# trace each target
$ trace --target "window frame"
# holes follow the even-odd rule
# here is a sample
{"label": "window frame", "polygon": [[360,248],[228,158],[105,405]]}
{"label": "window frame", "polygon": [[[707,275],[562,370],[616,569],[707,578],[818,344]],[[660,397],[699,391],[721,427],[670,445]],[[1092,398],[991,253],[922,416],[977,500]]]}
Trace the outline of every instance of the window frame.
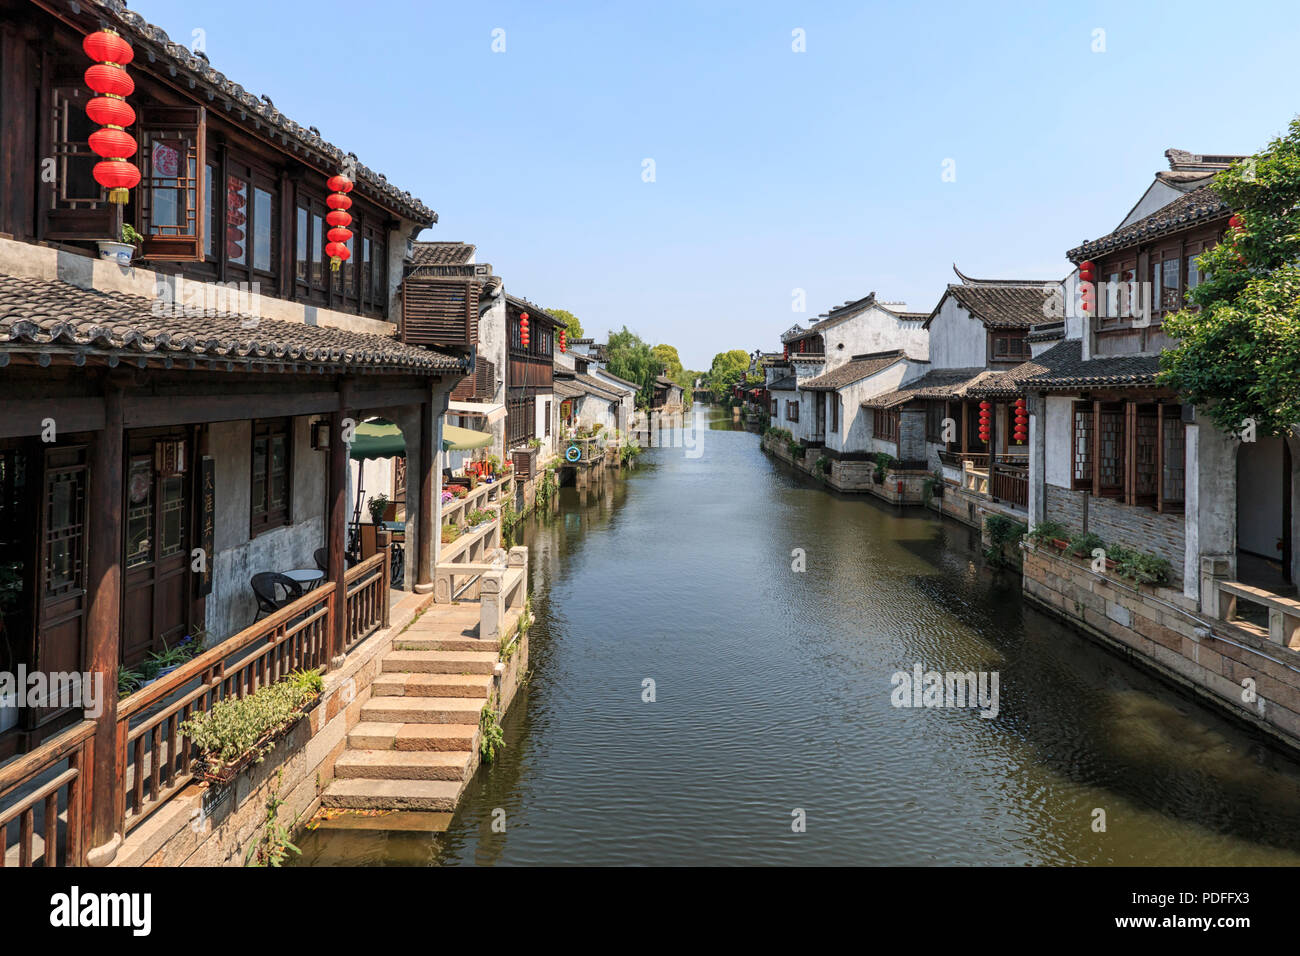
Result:
{"label": "window frame", "polygon": [[[207,220],[209,215],[205,181],[208,174],[207,127],[206,109],[201,106],[163,106],[141,105],[134,128],[140,147],[138,155],[142,177],[133,197],[135,227],[144,238],[141,245],[141,258],[154,261],[205,261]],[[150,220],[150,211],[154,206],[151,190],[164,188],[186,190],[185,186],[171,187],[152,185],[150,144],[154,142],[180,142],[185,144],[182,161],[193,161],[195,169],[193,177],[177,177],[180,182],[193,182],[193,230],[174,234],[154,233]]]}
{"label": "window frame", "polygon": [[[292,524],[294,449],[294,430],[292,418],[254,419],[250,443],[249,481],[250,509],[249,514],[250,538],[255,538],[261,534]],[[272,508],[271,503],[271,485],[273,456],[271,452],[272,440],[277,437],[283,438],[285,447],[285,493],[283,505]],[[258,439],[265,439],[267,443],[263,472],[261,476],[264,492],[261,503],[265,506],[262,513],[258,513],[259,502],[255,498],[254,489],[259,477],[256,466]]]}

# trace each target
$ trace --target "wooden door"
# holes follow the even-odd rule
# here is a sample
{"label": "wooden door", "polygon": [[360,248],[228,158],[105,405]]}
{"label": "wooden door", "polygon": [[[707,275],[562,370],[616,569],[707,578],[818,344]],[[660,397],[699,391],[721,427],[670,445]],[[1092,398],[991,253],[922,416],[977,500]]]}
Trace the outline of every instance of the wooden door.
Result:
{"label": "wooden door", "polygon": [[[89,598],[86,570],[87,531],[86,513],[89,479],[87,445],[49,448],[45,449],[40,514],[40,566],[35,655],[31,666],[44,672],[81,672],[84,668],[85,628]],[[75,708],[55,706],[38,709],[30,715],[28,726],[33,728],[50,723],[71,713]]]}
{"label": "wooden door", "polygon": [[125,484],[124,585],[122,648],[122,662],[131,666],[141,661],[149,652],[176,645],[186,634],[190,593],[190,539],[191,491],[188,473],[163,473],[157,467],[153,440],[131,439]]}

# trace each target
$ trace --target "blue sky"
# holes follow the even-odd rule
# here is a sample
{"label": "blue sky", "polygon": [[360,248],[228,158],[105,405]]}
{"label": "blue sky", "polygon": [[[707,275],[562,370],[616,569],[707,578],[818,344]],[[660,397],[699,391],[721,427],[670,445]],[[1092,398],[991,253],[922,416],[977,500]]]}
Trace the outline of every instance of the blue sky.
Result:
{"label": "blue sky", "polygon": [[[951,264],[977,277],[1056,277],[1066,272],[1065,250],[1113,229],[1163,164],[1168,146],[1209,153],[1253,152],[1283,130],[1300,105],[1294,68],[1300,11],[1290,2],[797,3],[409,2],[310,2],[132,0],[130,6],[184,44],[200,28],[213,66],[347,151],[438,211],[441,223],[422,237],[473,242],[515,295],[573,311],[597,338],[625,324],[653,343],[676,344],[687,367],[706,368],[717,350],[775,348],[785,328],[868,291],[928,312],[952,277]],[[791,311],[795,288],[806,290],[808,312]],[[793,30],[805,31],[806,53],[792,52]],[[505,53],[493,53],[493,30],[505,30]],[[641,178],[646,158],[655,162],[655,182]],[[1104,30],[1104,52],[1092,52],[1097,29]],[[944,160],[953,160],[954,182],[943,181]]]}

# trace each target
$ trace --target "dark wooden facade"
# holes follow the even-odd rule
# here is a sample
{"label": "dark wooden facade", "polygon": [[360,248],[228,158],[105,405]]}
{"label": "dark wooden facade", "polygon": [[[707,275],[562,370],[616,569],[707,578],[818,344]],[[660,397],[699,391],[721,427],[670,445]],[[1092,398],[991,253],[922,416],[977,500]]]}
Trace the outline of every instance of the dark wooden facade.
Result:
{"label": "dark wooden facade", "polygon": [[[557,328],[562,324],[543,310],[523,300],[508,296],[506,321],[507,343],[506,401],[507,409],[506,442],[508,449],[545,436],[537,433],[538,396],[550,396],[553,391],[554,351]],[[529,317],[529,345],[523,346],[520,319],[525,313]]]}

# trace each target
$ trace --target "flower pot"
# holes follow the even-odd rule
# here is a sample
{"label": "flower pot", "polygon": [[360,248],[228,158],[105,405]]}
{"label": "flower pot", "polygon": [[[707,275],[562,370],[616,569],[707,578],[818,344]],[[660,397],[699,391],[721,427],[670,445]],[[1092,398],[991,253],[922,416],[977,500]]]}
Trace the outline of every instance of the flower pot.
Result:
{"label": "flower pot", "polygon": [[129,265],[135,253],[135,248],[132,244],[109,240],[97,240],[100,258],[124,266]]}
{"label": "flower pot", "polygon": [[1065,552],[1069,546],[1069,542],[1061,539],[1050,539],[1050,545],[1060,552]]}

